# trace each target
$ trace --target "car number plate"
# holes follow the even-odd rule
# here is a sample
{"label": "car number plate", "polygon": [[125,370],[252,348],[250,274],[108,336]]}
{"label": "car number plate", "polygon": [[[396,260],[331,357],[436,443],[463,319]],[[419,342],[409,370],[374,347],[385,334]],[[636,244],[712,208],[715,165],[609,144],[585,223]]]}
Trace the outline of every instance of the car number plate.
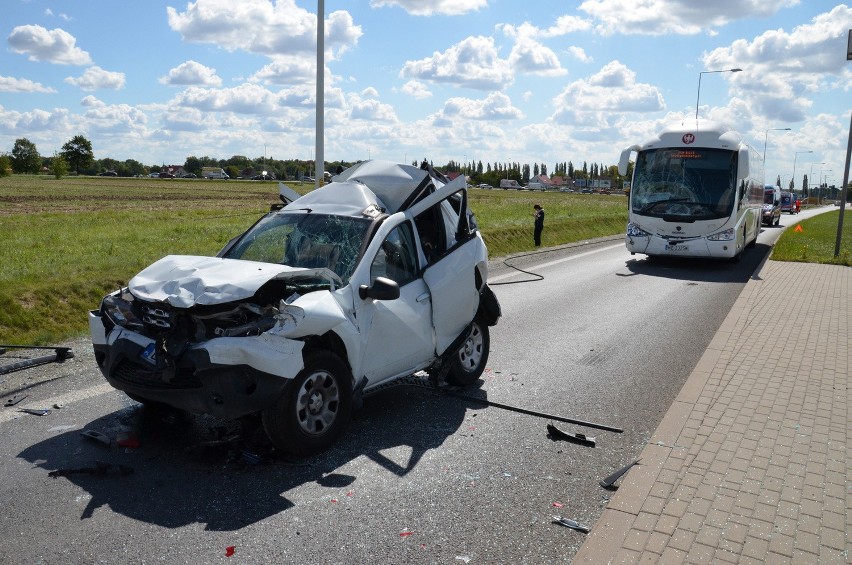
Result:
{"label": "car number plate", "polygon": [[156,365],[155,343],[150,343],[140,355],[140,358],[154,365]]}
{"label": "car number plate", "polygon": [[668,251],[680,252],[684,252],[689,250],[689,245],[678,244],[676,245],[666,245],[665,250]]}

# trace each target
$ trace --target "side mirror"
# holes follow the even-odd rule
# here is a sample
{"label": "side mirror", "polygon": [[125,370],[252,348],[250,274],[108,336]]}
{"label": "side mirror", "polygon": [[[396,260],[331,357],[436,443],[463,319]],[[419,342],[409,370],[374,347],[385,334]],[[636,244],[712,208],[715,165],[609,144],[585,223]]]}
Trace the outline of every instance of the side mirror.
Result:
{"label": "side mirror", "polygon": [[399,285],[393,280],[383,277],[377,277],[372,286],[361,285],[358,290],[360,299],[371,298],[377,300],[394,300],[399,298],[400,294]]}
{"label": "side mirror", "polygon": [[749,151],[747,147],[743,147],[739,149],[738,156],[738,160],[737,179],[745,179],[749,177],[750,172]]}
{"label": "side mirror", "polygon": [[641,147],[637,145],[633,145],[623,150],[621,154],[618,166],[618,171],[621,176],[625,176],[628,168],[630,156],[633,152],[638,152]]}

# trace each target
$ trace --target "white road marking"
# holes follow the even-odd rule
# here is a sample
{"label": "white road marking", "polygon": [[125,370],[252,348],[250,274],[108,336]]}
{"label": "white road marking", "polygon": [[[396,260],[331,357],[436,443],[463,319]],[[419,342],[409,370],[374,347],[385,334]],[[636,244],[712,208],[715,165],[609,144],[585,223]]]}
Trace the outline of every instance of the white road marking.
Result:
{"label": "white road marking", "polygon": [[19,404],[11,407],[4,407],[0,413],[0,423],[11,421],[19,417],[38,417],[17,411],[21,408],[46,409],[56,410],[52,407],[57,404],[66,406],[74,402],[88,399],[117,390],[107,383],[104,383],[99,385],[57,396],[37,401],[31,401],[29,397]]}
{"label": "white road marking", "polygon": [[[569,261],[578,259],[601,252],[621,247],[624,247],[624,243],[614,245],[605,247],[582,253],[566,257],[545,263],[525,267],[525,270],[534,271],[535,269],[539,269],[563,263]],[[517,276],[529,276],[524,273],[514,270],[508,273],[489,278],[488,282],[491,283]]]}

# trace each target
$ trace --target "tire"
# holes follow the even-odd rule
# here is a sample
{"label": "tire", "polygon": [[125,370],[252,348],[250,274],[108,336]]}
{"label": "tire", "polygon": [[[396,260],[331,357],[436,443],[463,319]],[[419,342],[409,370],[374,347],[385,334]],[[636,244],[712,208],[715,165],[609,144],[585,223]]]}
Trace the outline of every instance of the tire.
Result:
{"label": "tire", "polygon": [[343,361],[336,355],[328,351],[316,351],[306,355],[304,367],[293,380],[278,400],[261,414],[264,430],[275,447],[289,454],[301,457],[316,455],[329,448],[345,431],[352,413],[353,397],[351,372]]}
{"label": "tire", "polygon": [[489,356],[490,346],[490,334],[488,325],[477,316],[472,323],[472,330],[470,335],[451,358],[450,365],[446,380],[449,384],[466,387],[476,383],[484,371]]}

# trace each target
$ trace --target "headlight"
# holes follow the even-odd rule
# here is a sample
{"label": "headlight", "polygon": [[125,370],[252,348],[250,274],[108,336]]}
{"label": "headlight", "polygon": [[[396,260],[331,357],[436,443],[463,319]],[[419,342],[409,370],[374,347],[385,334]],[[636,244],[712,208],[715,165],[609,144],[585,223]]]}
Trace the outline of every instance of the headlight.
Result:
{"label": "headlight", "polygon": [[648,237],[652,234],[640,228],[637,224],[631,222],[627,224],[626,235],[630,237]]}
{"label": "headlight", "polygon": [[710,241],[731,241],[735,239],[735,230],[732,228],[727,229],[707,237],[706,239]]}
{"label": "headlight", "polygon": [[[141,329],[144,323],[132,312],[132,296],[123,292],[118,292],[105,297],[102,302],[102,312],[115,324],[130,329]],[[124,299],[125,295],[129,299]]]}

